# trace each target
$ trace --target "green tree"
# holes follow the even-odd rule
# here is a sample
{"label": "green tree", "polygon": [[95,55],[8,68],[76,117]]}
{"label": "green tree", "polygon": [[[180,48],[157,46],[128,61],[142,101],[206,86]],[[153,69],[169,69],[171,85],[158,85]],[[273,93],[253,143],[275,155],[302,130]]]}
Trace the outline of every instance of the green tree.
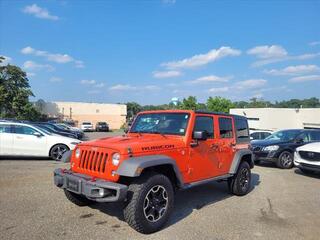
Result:
{"label": "green tree", "polygon": [[126,102],[127,108],[127,119],[132,119],[138,112],[142,111],[142,107],[137,103],[135,102],[128,102],[127,104]]}
{"label": "green tree", "polygon": [[[12,118],[30,120],[35,120],[39,118],[40,114],[29,101],[29,96],[34,96],[31,90],[26,73],[16,66],[9,64],[5,66],[0,66],[0,117],[5,118]],[[0,60],[1,62],[5,59],[1,56]]]}
{"label": "green tree", "polygon": [[196,110],[197,108],[197,100],[195,96],[190,96],[186,99],[185,97],[182,101],[180,106],[179,107],[180,109],[187,110]]}
{"label": "green tree", "polygon": [[210,111],[220,112],[229,113],[230,108],[234,108],[234,104],[229,100],[225,98],[219,97],[209,97],[207,101],[207,109]]}

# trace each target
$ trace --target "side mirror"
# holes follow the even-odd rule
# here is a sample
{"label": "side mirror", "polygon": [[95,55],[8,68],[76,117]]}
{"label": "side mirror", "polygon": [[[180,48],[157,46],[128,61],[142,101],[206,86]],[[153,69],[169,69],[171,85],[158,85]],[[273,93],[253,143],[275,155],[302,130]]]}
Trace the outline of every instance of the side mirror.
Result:
{"label": "side mirror", "polygon": [[207,140],[208,136],[207,132],[205,131],[194,131],[193,134],[193,139],[196,140],[202,141]]}
{"label": "side mirror", "polygon": [[38,132],[34,132],[33,135],[37,137],[41,137],[42,135],[42,134]]}

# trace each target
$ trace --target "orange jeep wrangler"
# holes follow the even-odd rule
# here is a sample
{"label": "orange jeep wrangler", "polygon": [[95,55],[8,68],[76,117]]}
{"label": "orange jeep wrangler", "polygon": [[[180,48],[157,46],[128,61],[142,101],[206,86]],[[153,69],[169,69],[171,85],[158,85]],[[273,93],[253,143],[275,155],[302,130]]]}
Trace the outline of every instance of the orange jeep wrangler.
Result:
{"label": "orange jeep wrangler", "polygon": [[188,188],[216,180],[227,180],[231,193],[240,196],[247,194],[250,190],[251,184],[251,169],[254,165],[251,152],[248,148],[249,136],[247,119],[241,116],[210,112],[175,110],[153,111],[142,112],[138,114],[129,131],[124,136],[102,138],[97,140],[80,143],[73,151],[64,155],[64,162],[70,161],[71,169],[55,169],[54,174],[54,182],[56,186],[63,189],[67,199],[79,206],[87,205],[94,202],[109,202],[124,201],[124,217],[128,224],[140,233],[151,233],[157,231],[163,227],[173,210],[174,202],[174,194],[176,190]]}

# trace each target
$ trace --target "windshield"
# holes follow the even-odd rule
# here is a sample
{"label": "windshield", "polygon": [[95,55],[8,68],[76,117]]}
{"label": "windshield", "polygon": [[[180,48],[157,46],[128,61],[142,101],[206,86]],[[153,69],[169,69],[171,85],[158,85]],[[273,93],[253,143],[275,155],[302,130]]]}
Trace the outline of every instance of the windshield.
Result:
{"label": "windshield", "polygon": [[91,123],[89,122],[83,122],[82,125],[91,125]]}
{"label": "windshield", "polygon": [[189,119],[189,113],[152,113],[150,114],[142,114],[138,115],[133,124],[130,130],[130,133],[145,133],[164,134],[181,135],[185,135],[186,130]]}
{"label": "windshield", "polygon": [[67,126],[63,124],[56,124],[57,126],[65,130],[70,130],[70,127]]}
{"label": "windshield", "polygon": [[274,133],[266,138],[268,140],[272,139],[273,140],[287,141],[291,141],[295,139],[301,132],[301,130],[283,130]]}
{"label": "windshield", "polygon": [[44,133],[48,135],[52,135],[52,133],[45,129],[45,128],[38,125],[33,127]]}

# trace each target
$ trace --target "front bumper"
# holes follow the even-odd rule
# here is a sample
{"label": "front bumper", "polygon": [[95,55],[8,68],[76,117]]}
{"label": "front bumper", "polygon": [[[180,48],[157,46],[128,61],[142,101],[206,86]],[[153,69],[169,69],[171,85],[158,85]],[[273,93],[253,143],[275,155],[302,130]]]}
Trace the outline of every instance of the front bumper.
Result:
{"label": "front bumper", "polygon": [[297,152],[295,152],[294,157],[294,164],[297,168],[301,169],[305,169],[311,171],[319,172],[320,174],[320,161],[311,161],[304,159],[303,160]]}
{"label": "front bumper", "polygon": [[89,176],[81,174],[75,173],[71,171],[59,168],[54,170],[54,184],[58,187],[75,193],[86,197],[91,200],[98,202],[117,202],[122,201],[126,199],[128,187],[122,184],[111,182],[100,179],[94,179]]}
{"label": "front bumper", "polygon": [[267,152],[262,151],[258,152],[253,152],[253,157],[254,161],[260,160],[274,162],[277,160],[277,152],[275,151]]}

